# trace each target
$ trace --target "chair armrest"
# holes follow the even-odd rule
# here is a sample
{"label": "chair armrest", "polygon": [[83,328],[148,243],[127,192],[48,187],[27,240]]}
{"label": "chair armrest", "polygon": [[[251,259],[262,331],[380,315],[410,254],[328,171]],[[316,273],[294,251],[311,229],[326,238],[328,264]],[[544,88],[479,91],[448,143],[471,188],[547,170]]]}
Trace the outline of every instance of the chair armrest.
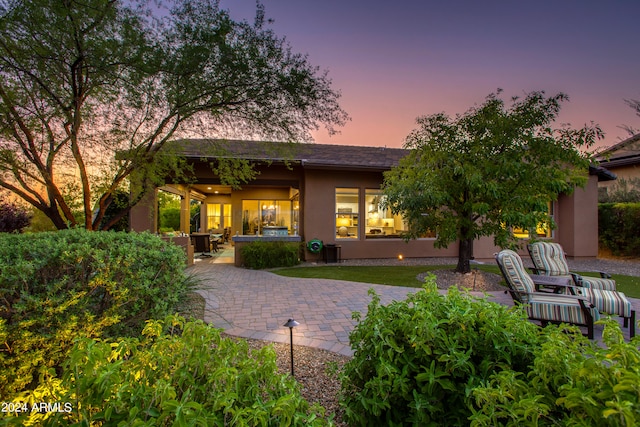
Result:
{"label": "chair armrest", "polygon": [[529,276],[532,280],[536,287],[541,286],[548,286],[552,287],[565,286],[570,286],[574,283],[568,277],[544,275],[544,274],[541,275],[537,274],[535,275],[531,275]]}
{"label": "chair armrest", "polygon": [[593,307],[590,300],[586,297],[582,295],[564,294],[543,293],[537,292],[533,292],[527,293],[521,292],[520,295],[526,295],[530,296],[534,302],[537,296],[544,296],[544,298],[559,299],[557,300],[567,299],[576,300],[574,301],[588,303],[589,307]]}
{"label": "chair armrest", "polygon": [[[541,292],[558,294],[567,295],[580,295],[576,285],[572,282],[568,282],[563,284],[537,284],[534,282],[537,291]],[[544,290],[545,287],[550,289],[548,290]]]}
{"label": "chair armrest", "polygon": [[[603,271],[594,271],[591,273],[595,273],[599,274],[600,278],[611,279],[612,275],[608,273]],[[570,273],[574,278],[575,283],[579,283],[579,280],[583,277],[579,274],[574,272],[570,272]]]}
{"label": "chair armrest", "polygon": [[[584,308],[595,308],[594,304],[586,297],[581,295],[568,295],[562,294],[542,293],[545,298],[557,298],[558,300],[565,299],[569,299],[574,300],[580,304]],[[541,293],[522,293],[521,295],[530,295],[534,303],[535,301],[535,297],[541,295]],[[559,301],[560,305],[563,301]]]}

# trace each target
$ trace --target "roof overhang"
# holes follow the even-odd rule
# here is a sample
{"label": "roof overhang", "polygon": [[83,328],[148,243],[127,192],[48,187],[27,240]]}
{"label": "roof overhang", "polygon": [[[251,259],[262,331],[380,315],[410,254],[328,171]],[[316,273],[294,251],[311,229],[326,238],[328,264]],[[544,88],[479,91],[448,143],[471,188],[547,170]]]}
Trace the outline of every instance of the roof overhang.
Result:
{"label": "roof overhang", "polygon": [[589,167],[589,175],[597,175],[598,179],[598,182],[616,180],[617,178],[616,174],[601,166],[591,165]]}

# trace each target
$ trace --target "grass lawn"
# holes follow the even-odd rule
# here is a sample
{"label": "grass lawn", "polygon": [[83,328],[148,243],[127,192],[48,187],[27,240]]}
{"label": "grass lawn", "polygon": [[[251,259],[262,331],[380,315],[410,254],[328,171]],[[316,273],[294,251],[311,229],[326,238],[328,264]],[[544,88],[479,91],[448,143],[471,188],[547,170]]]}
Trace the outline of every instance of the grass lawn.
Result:
{"label": "grass lawn", "polygon": [[616,282],[616,286],[618,291],[623,292],[627,296],[634,298],[640,298],[640,277],[633,276],[629,276],[613,274],[612,277]]}
{"label": "grass lawn", "polygon": [[[417,275],[426,271],[446,269],[455,269],[454,265],[440,265],[438,266],[324,266],[284,268],[273,270],[275,274],[289,277],[308,278],[321,278],[397,286],[422,287],[423,283],[416,279]],[[640,277],[620,275],[612,275],[617,283],[617,289],[630,297],[640,298]],[[498,267],[491,265],[483,265],[478,268],[483,271],[500,274]]]}
{"label": "grass lawn", "polygon": [[[321,278],[397,286],[402,286],[420,288],[424,283],[417,280],[416,276],[427,271],[447,269],[453,269],[456,267],[452,265],[447,266],[443,265],[435,266],[331,266],[299,267],[285,268],[273,270],[273,273],[280,275],[289,277],[308,278]],[[480,270],[500,274],[499,270],[497,266],[480,266]]]}

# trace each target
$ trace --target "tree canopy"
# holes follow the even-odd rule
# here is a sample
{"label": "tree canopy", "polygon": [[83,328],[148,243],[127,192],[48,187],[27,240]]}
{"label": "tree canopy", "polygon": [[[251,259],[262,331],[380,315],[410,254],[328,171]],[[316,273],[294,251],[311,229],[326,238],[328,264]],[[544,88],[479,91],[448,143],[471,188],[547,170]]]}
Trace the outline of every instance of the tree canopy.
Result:
{"label": "tree canopy", "polygon": [[508,107],[499,92],[488,96],[485,102],[452,119],[443,113],[420,117],[417,121],[418,127],[406,138],[405,147],[412,151],[398,166],[385,174],[383,189],[386,195],[386,204],[395,213],[404,215],[409,224],[408,238],[417,238],[429,231],[436,231],[435,247],[446,247],[453,242],[460,241],[457,272],[469,272],[473,241],[481,236],[493,236],[496,246],[505,247],[518,244],[511,228],[534,229],[540,224],[555,227],[547,205],[562,193],[570,194],[576,186],[582,186],[587,182],[590,155],[586,150],[603,136],[600,128],[592,124],[579,129],[573,129],[566,126],[552,127],[559,114],[561,103],[569,99],[563,93],[547,97],[544,92],[533,92],[523,98],[513,97]]}
{"label": "tree canopy", "polygon": [[[333,89],[328,74],[310,63],[307,56],[293,52],[285,40],[266,28],[264,8],[257,4],[255,22],[234,21],[216,0],[170,0],[156,3],[149,0],[0,0],[0,184],[46,214],[58,229],[79,225],[89,229],[108,228],[123,217],[151,183],[158,185],[168,173],[179,174],[185,166],[178,156],[159,155],[170,140],[188,136],[256,137],[290,141],[310,141],[312,131],[323,125],[332,133],[349,118],[338,104],[340,93]],[[133,172],[142,185],[135,187],[130,204],[104,222],[104,214],[119,190],[126,189]]]}

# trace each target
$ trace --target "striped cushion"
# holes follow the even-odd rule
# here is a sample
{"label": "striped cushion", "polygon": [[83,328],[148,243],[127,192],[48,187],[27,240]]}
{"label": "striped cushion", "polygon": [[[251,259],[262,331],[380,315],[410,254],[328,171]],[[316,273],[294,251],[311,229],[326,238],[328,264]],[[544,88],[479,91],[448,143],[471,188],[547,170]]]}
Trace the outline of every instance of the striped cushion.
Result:
{"label": "striped cushion", "polygon": [[529,248],[532,261],[536,268],[545,272],[550,275],[569,275],[570,273],[562,248],[559,244],[548,242],[536,242],[531,244]]}
{"label": "striped cushion", "polygon": [[[569,276],[570,272],[561,245],[557,243],[545,242],[536,242],[529,245],[529,250],[533,264],[538,270],[542,270],[541,273],[554,276]],[[576,275],[577,285],[589,288],[609,290],[616,290],[615,280],[597,277]]]}
{"label": "striped cushion", "polygon": [[624,317],[631,317],[632,306],[630,302],[623,293],[615,291],[597,289],[583,288],[577,288],[578,292],[585,297],[601,312],[618,315]]}
{"label": "striped cushion", "polygon": [[584,276],[580,275],[578,278],[578,284],[586,288],[607,290],[612,291],[616,291],[616,284],[614,280],[610,279],[602,278],[598,277]]}
{"label": "striped cushion", "polygon": [[535,286],[531,277],[527,274],[520,257],[518,254],[511,250],[505,249],[498,254],[497,259],[501,264],[509,282],[510,287],[522,294],[523,302],[526,302],[527,298],[527,294],[535,292]]}
{"label": "striped cushion", "polygon": [[[587,320],[578,300],[569,296],[563,296],[556,294],[550,294],[538,293],[529,298],[527,310],[529,317],[536,319],[557,322],[562,322],[574,324],[587,324]],[[589,308],[594,321],[600,318],[598,310],[594,308]]]}

